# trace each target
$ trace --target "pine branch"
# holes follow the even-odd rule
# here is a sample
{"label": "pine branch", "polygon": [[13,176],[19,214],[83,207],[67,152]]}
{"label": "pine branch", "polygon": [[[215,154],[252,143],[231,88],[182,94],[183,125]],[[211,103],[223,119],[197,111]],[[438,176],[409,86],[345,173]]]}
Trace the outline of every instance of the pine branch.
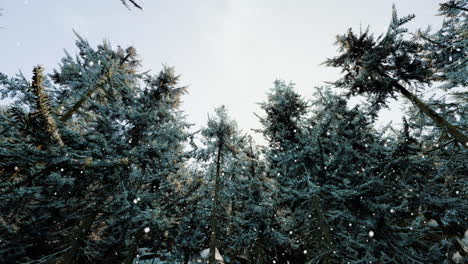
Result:
{"label": "pine branch", "polygon": [[87,99],[91,97],[91,96],[97,89],[98,88],[102,87],[102,86],[108,78],[108,75],[103,75],[96,85],[90,89],[66,112],[60,119],[60,121],[65,122],[69,119],[70,119],[73,114],[78,111],[81,106],[85,103]]}
{"label": "pine branch", "polygon": [[33,76],[32,87],[35,94],[37,98],[37,107],[40,114],[44,122],[46,127],[46,131],[50,134],[51,138],[60,146],[63,147],[64,145],[57,127],[55,120],[51,114],[48,96],[45,91],[43,84],[43,80],[44,78],[43,73],[44,69],[40,66],[36,66],[33,70]]}
{"label": "pine branch", "polygon": [[[143,9],[140,5],[135,2],[135,0],[128,0],[133,6],[141,10],[143,10]],[[127,0],[121,0],[122,4],[126,6],[129,10],[130,9],[129,4],[128,6]]]}
{"label": "pine branch", "polygon": [[456,2],[452,0],[447,3],[440,4],[441,7],[439,8],[443,11],[453,9],[457,9],[463,11],[468,11],[468,9],[458,5],[457,4]]}
{"label": "pine branch", "polygon": [[[109,84],[112,85],[111,77],[113,72],[109,69],[107,69],[107,71],[103,73],[101,77],[97,82],[95,86],[91,88],[60,118],[60,121],[65,122],[72,117],[73,114],[77,112],[82,105],[87,101],[98,88],[102,88],[106,81],[109,81]],[[129,47],[128,49],[127,47],[127,55],[123,58],[120,59],[119,65],[122,67],[124,63],[125,63],[129,60],[128,59],[136,55],[136,51],[133,47]]]}

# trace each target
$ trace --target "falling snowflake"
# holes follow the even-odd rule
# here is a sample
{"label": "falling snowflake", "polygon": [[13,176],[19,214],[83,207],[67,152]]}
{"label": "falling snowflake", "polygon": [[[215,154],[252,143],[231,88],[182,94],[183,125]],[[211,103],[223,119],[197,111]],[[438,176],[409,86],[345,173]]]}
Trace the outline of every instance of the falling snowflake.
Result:
{"label": "falling snowflake", "polygon": [[374,232],[372,230],[368,232],[370,233],[368,234],[370,238],[371,236],[371,239],[374,235]]}
{"label": "falling snowflake", "polygon": [[145,233],[149,233],[150,232],[150,228],[149,227],[145,227],[144,230]]}

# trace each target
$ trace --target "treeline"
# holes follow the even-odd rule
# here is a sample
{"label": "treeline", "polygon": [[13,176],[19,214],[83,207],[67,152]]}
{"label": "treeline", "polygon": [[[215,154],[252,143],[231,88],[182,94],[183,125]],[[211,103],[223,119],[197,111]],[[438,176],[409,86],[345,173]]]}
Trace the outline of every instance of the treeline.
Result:
{"label": "treeline", "polygon": [[[224,107],[217,107],[202,130],[194,132],[178,105],[187,88],[180,86],[173,68],[165,67],[157,74],[141,71],[139,58],[134,47],[113,49],[108,42],[94,48],[78,35],[76,57],[67,53],[56,70],[46,76],[42,67],[35,66],[31,82],[20,74],[13,78],[0,74],[1,96],[15,101],[0,111],[0,263],[133,263],[137,260],[158,257],[170,262],[185,263],[199,260],[201,250],[209,249],[209,263],[215,263],[216,248],[228,263],[460,263],[467,260],[467,244],[464,236],[468,227],[466,114],[467,106],[467,72],[466,1],[449,1],[441,5],[440,13],[447,17],[441,28],[435,32],[423,31],[411,34],[401,27],[413,17],[398,18],[395,9],[388,32],[377,38],[366,31],[356,34],[351,31],[337,37],[339,55],[326,61],[326,65],[342,68],[344,76],[329,87],[316,88],[312,99],[306,100],[294,91],[294,84],[277,80],[261,105],[259,132],[267,142],[264,146],[257,146],[251,136],[239,129]],[[387,128],[378,131],[374,125],[380,108],[399,92],[410,101],[401,129]],[[347,105],[350,95],[366,95],[370,102],[351,107]],[[423,100],[425,87],[433,82],[437,86],[439,97]],[[349,92],[344,95],[336,94],[331,87],[341,87]]]}

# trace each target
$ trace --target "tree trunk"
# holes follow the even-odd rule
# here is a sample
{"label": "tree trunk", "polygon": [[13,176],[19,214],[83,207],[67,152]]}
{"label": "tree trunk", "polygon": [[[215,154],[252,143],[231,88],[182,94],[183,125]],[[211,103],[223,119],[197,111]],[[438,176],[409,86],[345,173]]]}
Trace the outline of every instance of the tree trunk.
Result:
{"label": "tree trunk", "polygon": [[463,134],[459,129],[451,124],[441,116],[423,102],[416,96],[409,91],[401,85],[395,82],[395,87],[408,99],[415,105],[424,113],[428,116],[439,126],[445,128],[452,137],[466,148],[468,148],[468,137]]}
{"label": "tree trunk", "polygon": [[[311,199],[312,208],[316,213],[318,223],[320,228],[320,232],[323,239],[321,239],[326,250],[330,250],[334,247],[330,231],[330,228],[325,218],[320,202],[318,194],[316,195],[312,194],[312,201]],[[324,155],[322,146],[320,138],[318,138],[318,144],[320,152],[320,156],[321,168],[320,173],[324,176],[326,175],[325,166]],[[328,264],[329,263],[333,263],[328,253],[324,255],[324,259],[322,263]]]}
{"label": "tree trunk", "polygon": [[122,263],[125,264],[132,264],[135,257],[137,253],[138,247],[138,242],[140,241],[144,234],[144,230],[142,229],[140,229],[135,236],[135,237],[132,244],[130,245],[129,246],[128,252],[126,257]]}
{"label": "tree trunk", "polygon": [[213,204],[211,212],[211,232],[210,239],[209,260],[209,264],[214,264],[216,259],[215,260],[217,241],[217,220],[219,197],[220,186],[219,186],[221,166],[221,160],[222,142],[220,142],[218,148],[216,167],[215,184],[214,191]]}
{"label": "tree trunk", "polygon": [[[323,237],[323,240],[321,239],[326,250],[333,248],[332,238],[330,234],[330,229],[327,223],[324,215],[318,198],[317,195],[313,195],[312,200],[312,207],[316,213],[317,219],[320,229],[321,236]],[[323,264],[324,263],[333,263],[330,259],[329,254],[326,254],[324,258]]]}
{"label": "tree trunk", "polygon": [[79,227],[78,235],[77,236],[73,238],[71,245],[69,248],[56,263],[59,264],[71,264],[75,262],[76,261],[76,257],[80,249],[82,240],[85,236],[86,237],[90,230],[92,225],[94,222],[98,214],[97,212],[91,214],[84,218]]}
{"label": "tree trunk", "polygon": [[256,263],[261,264],[265,264],[265,256],[262,242],[262,238],[261,236],[257,239],[256,244],[255,254],[256,256]]}

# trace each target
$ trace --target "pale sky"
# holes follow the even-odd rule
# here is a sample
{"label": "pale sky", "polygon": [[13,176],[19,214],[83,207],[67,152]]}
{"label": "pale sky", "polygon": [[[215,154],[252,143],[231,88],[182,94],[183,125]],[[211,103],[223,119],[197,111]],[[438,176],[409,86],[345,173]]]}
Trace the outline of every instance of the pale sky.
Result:
{"label": "pale sky", "polygon": [[[435,29],[441,25],[442,17],[436,16],[439,0],[329,0],[325,1],[295,0],[138,0],[145,10],[133,9],[129,11],[117,0],[0,0],[3,15],[0,19],[0,70],[10,76],[22,70],[26,76],[31,76],[32,66],[39,64],[44,65],[49,73],[56,68],[66,49],[72,54],[76,52],[73,28],[95,46],[106,38],[115,47],[133,45],[143,60],[143,69],[158,73],[162,64],[174,66],[183,83],[189,85],[189,94],[185,96],[183,106],[189,121],[199,126],[205,124],[208,113],[218,106],[223,104],[227,106],[231,115],[245,132],[250,132],[250,128],[258,128],[259,122],[252,112],[261,113],[257,103],[263,101],[274,80],[279,78],[296,83],[296,90],[309,100],[315,86],[321,86],[326,81],[334,81],[340,76],[337,70],[320,65],[326,58],[335,56],[337,47],[333,45],[336,35],[344,33],[351,27],[359,31],[360,24],[364,28],[370,25],[372,32],[383,33],[391,19],[391,7],[394,2],[400,15],[413,13],[417,16],[409,25],[410,31],[432,25]],[[393,119],[399,123],[401,116],[384,111],[380,122],[385,123]],[[400,105],[392,105],[395,111]]]}

